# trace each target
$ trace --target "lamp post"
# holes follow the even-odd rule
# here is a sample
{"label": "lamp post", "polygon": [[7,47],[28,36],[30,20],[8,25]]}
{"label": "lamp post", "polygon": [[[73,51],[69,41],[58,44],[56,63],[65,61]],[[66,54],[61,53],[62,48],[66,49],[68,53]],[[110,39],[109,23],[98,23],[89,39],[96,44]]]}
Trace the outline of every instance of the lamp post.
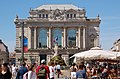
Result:
{"label": "lamp post", "polygon": [[21,27],[21,40],[20,38],[21,44],[21,54],[22,54],[20,59],[20,63],[23,63],[24,61],[24,25],[27,23],[23,22],[25,21],[19,20],[19,18],[17,14],[16,17],[14,21],[14,22],[16,25],[20,25]]}
{"label": "lamp post", "polygon": [[24,63],[24,21],[20,23],[22,24],[21,28],[21,51],[22,57],[21,55],[22,62],[20,63]]}

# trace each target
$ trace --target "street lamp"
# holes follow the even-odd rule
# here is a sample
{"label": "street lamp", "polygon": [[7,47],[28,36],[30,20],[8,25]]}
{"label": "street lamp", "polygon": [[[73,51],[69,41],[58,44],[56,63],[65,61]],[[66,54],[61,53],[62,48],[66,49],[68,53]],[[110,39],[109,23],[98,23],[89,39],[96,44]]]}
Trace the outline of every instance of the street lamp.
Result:
{"label": "street lamp", "polygon": [[22,61],[23,64],[24,62],[24,21],[20,23],[22,24],[21,28],[21,49],[22,57],[21,55]]}
{"label": "street lamp", "polygon": [[21,27],[21,54],[22,54],[20,59],[20,63],[24,63],[24,28],[25,22],[23,21],[17,21],[16,23],[20,25]]}
{"label": "street lamp", "polygon": [[24,61],[24,26],[26,23],[22,20],[19,19],[17,14],[16,17],[14,21],[14,22],[16,25],[20,25],[21,27],[21,53],[22,55],[20,59],[21,63],[25,62]]}

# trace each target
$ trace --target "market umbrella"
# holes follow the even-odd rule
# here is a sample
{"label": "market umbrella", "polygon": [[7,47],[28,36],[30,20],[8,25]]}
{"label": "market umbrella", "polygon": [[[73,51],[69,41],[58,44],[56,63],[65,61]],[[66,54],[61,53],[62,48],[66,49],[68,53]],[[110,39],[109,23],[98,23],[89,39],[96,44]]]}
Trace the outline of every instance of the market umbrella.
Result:
{"label": "market umbrella", "polygon": [[101,49],[102,48],[96,47],[91,48],[90,50],[77,53],[70,57],[70,58],[74,57],[77,58],[75,57],[84,58],[86,61],[86,59],[90,60],[88,59],[111,59],[116,58],[116,57],[115,53],[114,53],[110,51],[106,51]]}
{"label": "market umbrella", "polygon": [[120,58],[120,52],[116,52],[112,51],[112,54],[113,52],[116,56],[116,58]]}

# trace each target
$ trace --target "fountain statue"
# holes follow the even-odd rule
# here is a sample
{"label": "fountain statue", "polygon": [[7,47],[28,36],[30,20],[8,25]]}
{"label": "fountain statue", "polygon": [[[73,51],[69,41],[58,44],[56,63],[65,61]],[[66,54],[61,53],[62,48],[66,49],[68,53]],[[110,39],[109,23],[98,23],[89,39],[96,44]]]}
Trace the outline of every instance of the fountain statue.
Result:
{"label": "fountain statue", "polygon": [[61,54],[58,54],[58,43],[53,44],[55,45],[53,50],[54,52],[54,54],[52,58],[51,58],[49,63],[47,64],[49,65],[52,63],[50,62],[58,63],[62,66],[66,66],[65,61],[62,59]]}
{"label": "fountain statue", "polygon": [[54,49],[54,56],[53,57],[58,55],[58,44],[56,42]]}

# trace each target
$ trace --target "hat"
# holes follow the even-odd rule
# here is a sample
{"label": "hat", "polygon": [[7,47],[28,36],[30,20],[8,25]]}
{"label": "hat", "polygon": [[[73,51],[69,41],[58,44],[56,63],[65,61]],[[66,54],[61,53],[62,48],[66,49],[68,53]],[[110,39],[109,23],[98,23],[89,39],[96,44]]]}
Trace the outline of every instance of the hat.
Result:
{"label": "hat", "polygon": [[86,67],[90,67],[89,63],[88,65],[87,63]]}
{"label": "hat", "polygon": [[41,59],[41,64],[45,63],[45,62],[44,58],[42,61]]}

